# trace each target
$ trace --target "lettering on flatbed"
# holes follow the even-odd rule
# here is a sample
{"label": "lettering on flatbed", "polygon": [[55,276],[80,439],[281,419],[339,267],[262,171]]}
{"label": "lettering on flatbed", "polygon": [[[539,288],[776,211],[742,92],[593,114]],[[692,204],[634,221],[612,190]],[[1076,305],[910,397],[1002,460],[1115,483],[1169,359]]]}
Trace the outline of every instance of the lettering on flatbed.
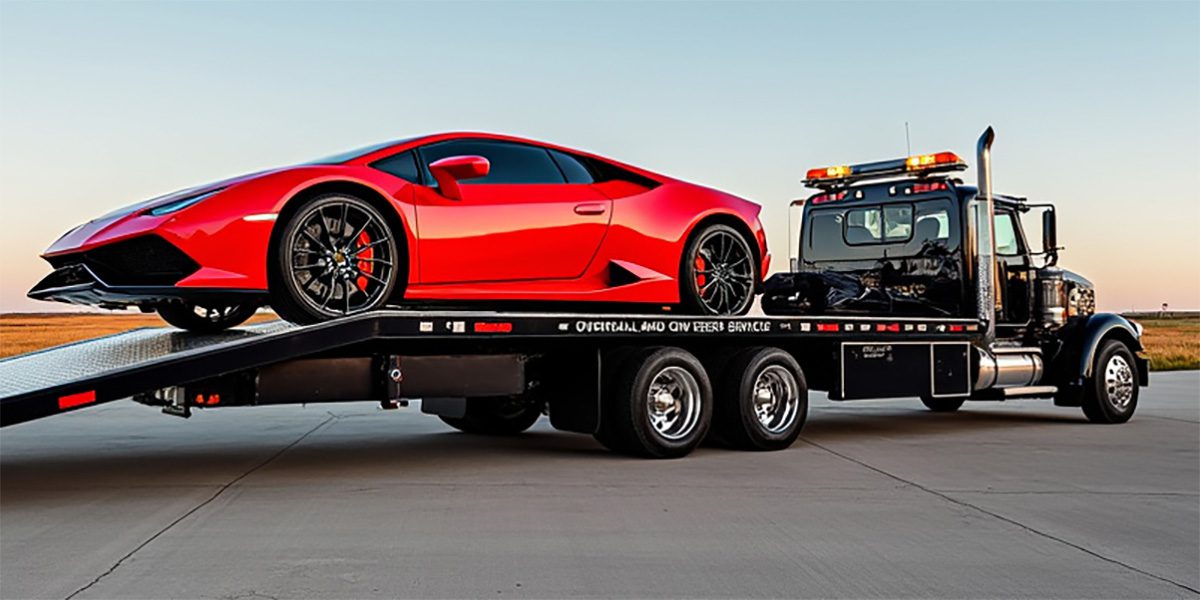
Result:
{"label": "lettering on flatbed", "polygon": [[576,320],[571,328],[577,333],[648,333],[652,334],[656,333],[731,334],[766,333],[772,332],[772,322],[767,320],[724,320],[720,319],[706,320],[630,320]]}

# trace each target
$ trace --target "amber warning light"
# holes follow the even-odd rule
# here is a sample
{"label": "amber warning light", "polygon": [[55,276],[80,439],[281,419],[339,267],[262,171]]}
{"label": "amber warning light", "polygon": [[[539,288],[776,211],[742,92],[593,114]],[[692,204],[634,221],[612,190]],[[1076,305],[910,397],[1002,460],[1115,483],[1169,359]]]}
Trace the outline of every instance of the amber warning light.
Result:
{"label": "amber warning light", "polygon": [[938,172],[963,170],[967,167],[966,163],[953,152],[939,152],[939,153],[916,155],[905,158],[852,165],[841,165],[809,169],[804,180],[806,186],[820,188],[830,188],[844,186],[854,182],[870,179],[903,176],[907,175],[921,177]]}

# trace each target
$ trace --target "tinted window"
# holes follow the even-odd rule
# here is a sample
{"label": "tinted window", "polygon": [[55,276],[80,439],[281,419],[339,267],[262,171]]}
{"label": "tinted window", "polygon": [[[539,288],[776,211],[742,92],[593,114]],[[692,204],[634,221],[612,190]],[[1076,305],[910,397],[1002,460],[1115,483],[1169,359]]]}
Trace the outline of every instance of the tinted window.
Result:
{"label": "tinted window", "polygon": [[1014,219],[1012,213],[1005,212],[1003,213],[999,212],[995,215],[994,224],[994,230],[996,250],[997,254],[1003,256],[1015,256],[1020,254],[1020,244]]}
{"label": "tinted window", "polygon": [[402,153],[376,161],[371,164],[372,167],[413,183],[420,183],[419,175],[414,154],[411,150]]}
{"label": "tinted window", "polygon": [[428,145],[420,149],[427,182],[434,182],[428,171],[428,164],[449,156],[472,155],[483,156],[491,162],[489,176],[462,181],[463,184],[565,184],[564,176],[545,149],[521,144],[482,140],[458,140]]}
{"label": "tinted window", "polygon": [[584,164],[576,158],[562,152],[555,150],[549,150],[552,157],[566,178],[568,183],[577,184],[589,184],[594,182],[594,177]]}
{"label": "tinted window", "polygon": [[908,240],[911,236],[913,224],[912,217],[912,206],[906,204],[881,207],[871,207],[847,210],[845,218],[846,222],[844,234],[846,244],[854,245],[899,242]]}
{"label": "tinted window", "polygon": [[933,199],[907,204],[861,207],[824,206],[811,211],[805,218],[803,257],[806,261],[833,261],[874,260],[886,257],[936,256],[956,251],[958,247],[959,233],[950,202],[943,199]]}

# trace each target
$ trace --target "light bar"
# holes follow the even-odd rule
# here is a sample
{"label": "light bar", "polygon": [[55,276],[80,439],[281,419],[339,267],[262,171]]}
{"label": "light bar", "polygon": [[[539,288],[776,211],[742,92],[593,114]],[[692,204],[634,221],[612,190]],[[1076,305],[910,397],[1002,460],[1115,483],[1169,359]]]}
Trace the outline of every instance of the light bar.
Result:
{"label": "light bar", "polygon": [[809,169],[803,182],[806,186],[818,188],[831,188],[843,186],[861,180],[909,175],[920,177],[935,172],[963,170],[967,168],[966,163],[953,152],[941,152],[933,154],[916,155],[903,159],[898,159],[853,165],[843,165]]}
{"label": "light bar", "polygon": [[965,162],[952,152],[939,152],[941,153],[910,156],[906,161],[906,171],[922,171],[934,168],[960,165],[965,168]]}

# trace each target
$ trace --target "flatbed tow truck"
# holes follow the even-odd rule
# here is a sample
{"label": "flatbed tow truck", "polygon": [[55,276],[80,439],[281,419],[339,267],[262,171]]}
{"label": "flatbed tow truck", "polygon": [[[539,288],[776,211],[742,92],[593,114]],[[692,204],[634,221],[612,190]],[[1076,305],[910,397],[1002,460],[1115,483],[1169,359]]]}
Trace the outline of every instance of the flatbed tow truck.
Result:
{"label": "flatbed tow truck", "polygon": [[[129,397],[185,418],[196,409],[371,400],[391,409],[420,397],[422,410],[461,430],[481,434],[515,434],[529,428],[545,412],[556,429],[589,434],[614,451],[653,458],[683,457],[709,436],[735,449],[774,450],[791,446],[806,421],[808,390],[827,390],[833,400],[919,396],[932,411],[954,411],[966,401],[1051,396],[1057,405],[1081,407],[1092,422],[1117,423],[1130,419],[1148,377],[1138,326],[1114,314],[1093,314],[1090,283],[1056,268],[1054,207],[991,195],[990,128],[977,145],[981,185],[969,188],[947,175],[966,166],[950,153],[810,171],[806,182],[822,192],[799,203],[804,218],[792,271],[769,279],[763,305],[769,316],[718,317],[386,309],[303,327],[276,321],[208,336],[165,329],[141,329],[0,360],[0,426],[9,426]],[[1015,214],[1043,209],[1044,265],[1035,268]],[[832,230],[845,245],[820,241]],[[1002,237],[994,228],[1006,218]]]}

